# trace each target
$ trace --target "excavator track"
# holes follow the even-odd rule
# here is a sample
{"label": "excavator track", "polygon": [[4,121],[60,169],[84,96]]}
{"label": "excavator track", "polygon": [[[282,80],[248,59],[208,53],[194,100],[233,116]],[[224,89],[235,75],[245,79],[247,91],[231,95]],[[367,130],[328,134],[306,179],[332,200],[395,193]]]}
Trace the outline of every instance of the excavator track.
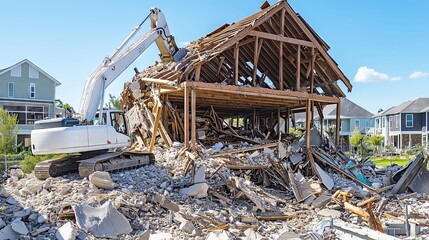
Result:
{"label": "excavator track", "polygon": [[68,155],[70,156],[43,161],[36,164],[34,171],[36,178],[40,180],[44,180],[50,177],[58,177],[70,173],[77,172],[79,165],[79,160],[81,159],[81,155]]}
{"label": "excavator track", "polygon": [[151,153],[124,152],[107,152],[107,153],[100,155],[87,159],[80,161],[79,168],[79,173],[82,178],[88,176],[92,173],[96,171],[108,171],[108,172],[125,169],[139,167],[155,163],[155,156]]}
{"label": "excavator track", "polygon": [[58,177],[69,173],[78,172],[81,177],[86,177],[96,171],[113,171],[131,168],[135,168],[155,163],[155,156],[151,153],[123,152],[108,152],[98,153],[100,152],[90,155],[70,155],[65,157],[43,161],[36,164],[34,172],[37,179],[44,180],[50,177]]}

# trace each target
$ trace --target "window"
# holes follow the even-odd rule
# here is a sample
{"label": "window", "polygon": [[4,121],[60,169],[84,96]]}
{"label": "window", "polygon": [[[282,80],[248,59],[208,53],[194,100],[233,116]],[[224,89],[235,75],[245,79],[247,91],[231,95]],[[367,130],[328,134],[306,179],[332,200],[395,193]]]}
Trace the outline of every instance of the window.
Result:
{"label": "window", "polygon": [[36,88],[35,83],[30,83],[30,98],[35,98],[35,96]]}
{"label": "window", "polygon": [[406,127],[413,127],[413,114],[406,114]]}
{"label": "window", "polygon": [[114,112],[110,113],[111,120],[111,124],[115,129],[116,131],[120,133],[127,134],[127,132],[125,122],[124,114],[121,112]]}
{"label": "window", "polygon": [[395,118],[396,124],[395,122],[396,128],[399,128],[399,115],[396,115]]}
{"label": "window", "polygon": [[39,77],[39,71],[30,65],[29,68],[29,78],[38,79]]}
{"label": "window", "polygon": [[385,117],[383,117],[382,120],[382,128],[385,128]]}
{"label": "window", "polygon": [[14,97],[14,84],[13,82],[9,82],[8,85],[8,97]]}
{"label": "window", "polygon": [[355,127],[358,127],[359,129],[360,125],[360,120],[356,120],[355,123]]}
{"label": "window", "polygon": [[427,134],[423,134],[422,137],[422,144],[423,146],[427,146]]}
{"label": "window", "polygon": [[11,70],[11,76],[14,77],[21,77],[21,65],[20,65],[16,67],[12,69]]}

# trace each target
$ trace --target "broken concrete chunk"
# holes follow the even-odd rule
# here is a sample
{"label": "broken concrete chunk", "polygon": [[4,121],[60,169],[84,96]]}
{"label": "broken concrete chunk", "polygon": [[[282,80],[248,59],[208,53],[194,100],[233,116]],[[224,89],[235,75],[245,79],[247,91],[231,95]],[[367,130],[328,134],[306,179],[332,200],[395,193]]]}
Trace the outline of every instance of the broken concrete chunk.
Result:
{"label": "broken concrete chunk", "polygon": [[312,202],[312,206],[315,208],[322,208],[326,206],[331,200],[331,196],[326,195],[322,195],[318,197]]}
{"label": "broken concrete chunk", "polygon": [[150,235],[149,240],[173,240],[173,238],[172,234],[168,233],[160,232],[153,234]]}
{"label": "broken concrete chunk", "polygon": [[24,172],[20,169],[19,168],[17,169],[11,169],[10,171],[10,175],[18,178],[21,178],[25,176]]}
{"label": "broken concrete chunk", "polygon": [[111,200],[109,200],[102,205],[98,207],[93,207],[83,204],[79,204],[72,207],[75,213],[76,223],[81,229],[91,233],[97,237],[114,237],[123,234],[127,234],[133,231],[130,224],[123,214],[118,211],[114,206]]}
{"label": "broken concrete chunk", "polygon": [[148,230],[144,231],[143,233],[139,235],[138,240],[149,240],[150,238],[150,231]]}
{"label": "broken concrete chunk", "polygon": [[190,196],[194,196],[198,198],[202,198],[207,196],[207,192],[209,188],[209,185],[206,183],[197,183],[199,184],[195,184],[187,188],[184,188],[179,191],[182,195],[183,194]]}
{"label": "broken concrete chunk", "polygon": [[42,189],[42,184],[38,183],[30,183],[32,184],[28,184],[25,188],[25,189],[33,194],[35,194],[41,191]]}
{"label": "broken concrete chunk", "polygon": [[67,223],[60,227],[57,231],[55,235],[57,240],[72,240],[76,239],[77,233],[76,229],[74,227],[71,222],[67,222]]}
{"label": "broken concrete chunk", "polygon": [[116,186],[116,185],[112,180],[109,173],[107,172],[99,171],[97,171],[89,175],[89,181],[97,187],[109,190],[113,190]]}
{"label": "broken concrete chunk", "polygon": [[28,228],[26,226],[21,220],[16,220],[18,221],[13,221],[11,224],[12,230],[21,235],[27,235],[29,232]]}
{"label": "broken concrete chunk", "polygon": [[6,226],[5,222],[4,221],[1,217],[0,219],[0,229]]}
{"label": "broken concrete chunk", "polygon": [[19,239],[21,235],[13,230],[11,225],[8,225],[0,230],[0,239]]}
{"label": "broken concrete chunk", "polygon": [[244,231],[245,237],[246,235],[246,240],[262,240],[263,238],[263,237],[252,229],[250,228],[248,228],[248,229]]}
{"label": "broken concrete chunk", "polygon": [[192,222],[188,221],[185,221],[180,224],[180,230],[181,230],[189,234],[191,234],[195,229],[195,227]]}
{"label": "broken concrete chunk", "polygon": [[32,210],[31,208],[29,208],[19,211],[13,213],[13,215],[15,218],[19,218],[26,217],[30,215]]}
{"label": "broken concrete chunk", "polygon": [[328,209],[323,209],[319,211],[318,210],[317,215],[318,215],[326,217],[336,218],[340,218],[341,216],[341,212],[337,211],[338,210]]}
{"label": "broken concrete chunk", "polygon": [[16,200],[11,196],[9,196],[6,200],[7,203],[13,205],[17,205],[18,204]]}
{"label": "broken concrete chunk", "polygon": [[44,223],[47,219],[48,217],[45,215],[41,215],[37,218],[37,222],[40,223]]}
{"label": "broken concrete chunk", "polygon": [[163,196],[157,193],[154,194],[153,200],[159,204],[160,204],[161,207],[165,208],[174,212],[178,212],[179,210],[179,206],[175,203],[170,200],[168,196]]}
{"label": "broken concrete chunk", "polygon": [[194,179],[194,183],[201,183],[206,182],[205,175],[205,168],[204,166],[200,166],[195,173]]}

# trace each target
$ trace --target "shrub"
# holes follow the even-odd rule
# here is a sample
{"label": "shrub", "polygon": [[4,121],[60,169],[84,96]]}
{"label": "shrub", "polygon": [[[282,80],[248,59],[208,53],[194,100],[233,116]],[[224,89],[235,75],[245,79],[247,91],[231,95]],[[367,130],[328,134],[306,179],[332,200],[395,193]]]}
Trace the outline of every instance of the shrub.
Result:
{"label": "shrub", "polygon": [[62,154],[60,155],[36,155],[38,156],[32,155],[26,155],[24,159],[21,163],[21,168],[24,172],[28,174],[32,172],[33,172],[34,168],[36,164],[42,161],[56,158],[60,158],[66,156],[66,154]]}

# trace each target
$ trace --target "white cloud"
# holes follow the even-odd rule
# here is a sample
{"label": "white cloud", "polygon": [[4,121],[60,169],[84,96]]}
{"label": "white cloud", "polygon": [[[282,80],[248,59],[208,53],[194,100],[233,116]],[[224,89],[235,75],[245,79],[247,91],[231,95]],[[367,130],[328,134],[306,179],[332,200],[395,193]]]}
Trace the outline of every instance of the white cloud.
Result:
{"label": "white cloud", "polygon": [[416,72],[411,73],[409,76],[410,79],[414,79],[421,78],[425,77],[429,75],[429,73],[427,72],[416,71]]}
{"label": "white cloud", "polygon": [[385,73],[378,72],[374,69],[364,66],[359,68],[354,78],[355,83],[356,82],[360,82],[364,83],[369,82],[376,82],[390,80],[398,80],[398,77],[393,78],[395,79],[390,79],[388,75]]}
{"label": "white cloud", "polygon": [[398,81],[402,79],[402,77],[398,76],[394,76],[396,77],[392,77],[390,80],[394,81]]}

